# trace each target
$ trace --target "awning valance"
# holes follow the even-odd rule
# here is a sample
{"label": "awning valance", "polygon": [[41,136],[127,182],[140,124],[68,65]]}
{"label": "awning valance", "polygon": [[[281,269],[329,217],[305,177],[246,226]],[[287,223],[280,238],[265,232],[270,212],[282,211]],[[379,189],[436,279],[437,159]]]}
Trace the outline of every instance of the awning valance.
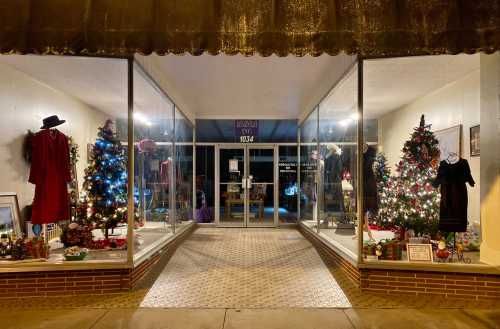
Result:
{"label": "awning valance", "polygon": [[276,54],[280,56],[328,53],[332,55],[342,52],[367,56],[398,56],[426,54],[492,52],[500,49],[500,0],[0,0],[0,53],[29,53],[90,54],[113,56],[122,56],[138,53],[146,54],[187,53],[198,55],[204,52],[252,55],[258,53],[265,56]]}

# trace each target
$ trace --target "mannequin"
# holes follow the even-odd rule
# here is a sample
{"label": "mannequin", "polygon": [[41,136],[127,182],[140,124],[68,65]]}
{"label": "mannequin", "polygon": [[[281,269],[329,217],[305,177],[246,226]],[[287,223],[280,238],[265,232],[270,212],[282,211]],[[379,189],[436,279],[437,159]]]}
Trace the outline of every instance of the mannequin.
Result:
{"label": "mannequin", "polygon": [[[375,215],[378,210],[378,198],[376,182],[375,177],[373,170],[373,165],[375,158],[376,154],[376,150],[372,147],[365,143],[364,142],[363,149],[363,174],[364,178],[363,185],[363,198],[364,202],[363,217],[363,230],[368,233],[369,239],[370,241],[374,241],[373,235],[369,226],[369,220],[370,216]],[[354,239],[358,237],[355,235]]]}
{"label": "mannequin", "polygon": [[67,185],[71,180],[71,171],[69,151],[68,138],[55,127],[65,123],[65,120],[61,120],[55,115],[43,119],[43,124],[40,131],[33,136],[31,141],[32,149],[32,158],[29,178],[29,182],[35,185],[35,193],[32,208],[32,212],[31,221],[35,227],[33,231],[38,235],[41,233],[40,226],[41,224],[46,232],[46,224],[70,219],[70,215],[69,198]]}
{"label": "mannequin", "polygon": [[[324,166],[324,176],[325,196],[328,195],[333,202],[329,204],[328,211],[341,212],[343,211],[343,205],[342,180],[342,161],[341,157],[342,151],[336,144],[332,143],[327,145],[327,154],[325,155]],[[325,201],[325,207],[326,205],[326,199]]]}
{"label": "mannequin", "polygon": [[439,167],[437,176],[432,185],[435,187],[440,187],[441,196],[440,205],[440,214],[439,229],[446,232],[466,232],[468,223],[467,218],[468,197],[466,183],[468,183],[472,188],[475,184],[467,160],[460,158],[456,153],[451,152],[445,160],[441,161]]}

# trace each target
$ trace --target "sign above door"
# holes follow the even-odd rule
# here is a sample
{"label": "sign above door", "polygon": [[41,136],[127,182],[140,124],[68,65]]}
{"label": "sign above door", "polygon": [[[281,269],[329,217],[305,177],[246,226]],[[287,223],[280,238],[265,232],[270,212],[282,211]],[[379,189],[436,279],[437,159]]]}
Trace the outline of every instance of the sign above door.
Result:
{"label": "sign above door", "polygon": [[253,143],[256,139],[258,135],[259,125],[259,120],[235,120],[235,135],[236,139],[239,139],[240,143]]}

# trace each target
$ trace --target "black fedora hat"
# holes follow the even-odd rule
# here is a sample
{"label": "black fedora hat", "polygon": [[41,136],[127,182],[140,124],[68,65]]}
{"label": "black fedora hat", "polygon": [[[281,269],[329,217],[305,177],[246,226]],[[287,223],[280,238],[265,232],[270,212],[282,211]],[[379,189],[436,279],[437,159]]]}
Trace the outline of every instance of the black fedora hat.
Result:
{"label": "black fedora hat", "polygon": [[39,129],[48,129],[62,124],[66,122],[65,120],[60,120],[57,115],[53,115],[43,119],[43,126]]}

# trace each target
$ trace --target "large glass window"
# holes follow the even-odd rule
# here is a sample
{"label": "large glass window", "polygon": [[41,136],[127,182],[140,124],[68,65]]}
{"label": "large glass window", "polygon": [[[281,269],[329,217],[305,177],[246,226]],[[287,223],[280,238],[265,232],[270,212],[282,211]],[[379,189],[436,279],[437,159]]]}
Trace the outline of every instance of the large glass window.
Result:
{"label": "large glass window", "polygon": [[[432,56],[372,60],[364,61],[364,114],[365,130],[370,124],[378,126],[378,133],[375,137],[365,133],[364,172],[364,200],[366,213],[369,223],[364,239],[363,258],[368,262],[406,261],[425,263],[480,264],[492,263],[490,259],[483,257],[481,250],[483,245],[489,245],[482,238],[482,232],[488,232],[481,224],[488,220],[484,209],[486,200],[482,198],[485,183],[482,170],[486,167],[493,168],[498,173],[498,161],[482,161],[489,156],[480,153],[481,141],[494,139],[495,128],[485,132],[482,128],[498,117],[498,89],[489,94],[491,84],[498,86],[498,62],[485,55],[484,60],[478,55]],[[494,70],[496,75],[489,75]]]}
{"label": "large glass window", "polygon": [[300,218],[303,223],[310,227],[317,227],[317,200],[318,196],[317,175],[317,169],[319,157],[318,150],[318,109],[316,108],[306,119],[303,123],[300,128],[300,199],[299,203],[300,207]]}
{"label": "large glass window", "polygon": [[0,219],[0,266],[7,267],[28,262],[34,267],[68,263],[85,265],[93,263],[124,263],[127,259],[127,209],[128,191],[128,135],[126,123],[128,119],[127,61],[118,59],[53,56],[24,56],[10,55],[0,57],[0,126],[3,136],[0,146],[0,179],[2,190],[13,192],[1,196]]}
{"label": "large glass window", "polygon": [[189,223],[193,220],[193,127],[187,118],[176,107],[175,112],[175,168],[176,186],[175,190],[176,216],[176,227],[179,228]]}
{"label": "large glass window", "polygon": [[319,222],[321,235],[328,239],[331,243],[340,248],[353,259],[357,258],[357,247],[358,243],[357,230],[358,225],[357,210],[357,146],[358,106],[357,102],[358,88],[356,66],[343,77],[319,105],[319,158],[318,179],[319,191],[318,196]]}
{"label": "large glass window", "polygon": [[212,223],[214,220],[215,194],[215,146],[211,145],[196,145],[196,203],[195,218],[198,223]]}
{"label": "large glass window", "polygon": [[[136,64],[133,71],[134,127],[134,135],[135,159],[134,163],[135,173],[135,196],[136,208],[135,253],[141,255],[155,247],[161,244],[173,234],[171,206],[171,199],[173,183],[173,153],[174,123],[173,119],[174,111],[174,105]],[[127,128],[127,123],[123,121],[123,127]]]}

